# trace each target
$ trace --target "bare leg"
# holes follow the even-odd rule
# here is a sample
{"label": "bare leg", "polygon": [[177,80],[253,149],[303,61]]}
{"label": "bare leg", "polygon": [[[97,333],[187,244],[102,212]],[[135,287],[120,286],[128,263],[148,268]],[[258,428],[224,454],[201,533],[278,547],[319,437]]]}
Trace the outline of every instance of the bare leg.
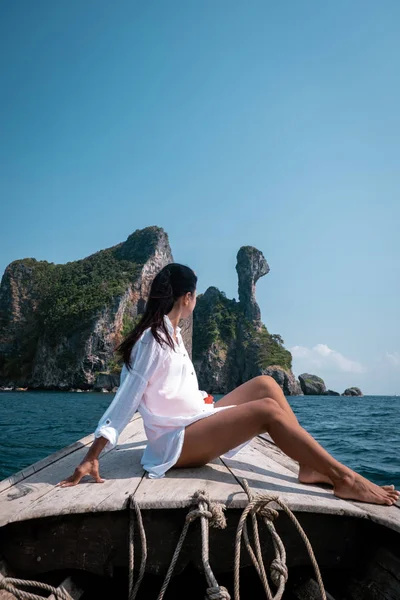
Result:
{"label": "bare leg", "polygon": [[397,501],[400,494],[392,489],[385,489],[370,482],[337,461],[327,452],[301,427],[288,417],[285,411],[271,397],[241,404],[194,423],[186,428],[183,448],[176,467],[201,466],[257,435],[267,431],[277,444],[286,454],[300,463],[309,465],[312,469],[329,477],[334,484],[334,493],[339,497],[379,504],[391,505]]}
{"label": "bare leg", "polygon": [[[240,405],[245,403],[251,401],[268,397],[274,399],[292,422],[298,425],[298,421],[282,390],[275,380],[269,376],[259,376],[239,386],[218,402],[218,406]],[[316,471],[307,465],[300,463],[298,477],[300,482],[309,484],[316,483],[321,483],[333,485],[332,480],[327,476]]]}

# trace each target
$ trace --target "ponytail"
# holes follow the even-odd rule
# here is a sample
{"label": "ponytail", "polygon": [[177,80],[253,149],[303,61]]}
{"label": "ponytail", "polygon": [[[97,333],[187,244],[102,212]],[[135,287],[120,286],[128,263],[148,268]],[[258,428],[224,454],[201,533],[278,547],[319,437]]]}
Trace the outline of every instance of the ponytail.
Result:
{"label": "ponytail", "polygon": [[[149,295],[144,312],[139,322],[134,328],[119,345],[116,350],[122,358],[125,364],[129,369],[131,352],[134,345],[138,340],[146,329],[150,328],[155,340],[161,345],[166,344],[174,350],[174,343],[165,324],[164,316],[168,314],[172,309],[177,299],[189,292],[194,293],[197,282],[197,277],[190,267],[175,263],[171,263],[163,268],[156,276],[152,282]],[[164,334],[165,338],[160,335],[160,331]]]}

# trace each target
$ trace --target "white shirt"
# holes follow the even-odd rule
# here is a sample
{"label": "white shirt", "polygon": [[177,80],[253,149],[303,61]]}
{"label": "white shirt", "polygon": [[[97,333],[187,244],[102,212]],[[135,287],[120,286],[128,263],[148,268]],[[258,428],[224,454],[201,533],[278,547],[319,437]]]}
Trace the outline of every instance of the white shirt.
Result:
{"label": "white shirt", "polygon": [[[103,437],[108,440],[107,447],[112,449],[117,443],[119,435],[138,410],[142,416],[148,442],[142,458],[142,465],[151,478],[162,477],[178,460],[183,446],[185,427],[198,420],[209,416],[230,406],[215,408],[213,404],[205,404],[204,399],[208,393],[199,390],[197,377],[191,360],[185,348],[179,326],[175,332],[179,344],[174,343],[174,350],[165,344],[161,345],[155,340],[150,328],[145,330],[132,349],[129,369],[124,365],[121,374],[120,386],[111,404],[102,417],[95,432],[95,437]],[[163,316],[166,326],[173,340],[174,328],[168,316]],[[235,454],[242,446],[229,452],[229,456]]]}

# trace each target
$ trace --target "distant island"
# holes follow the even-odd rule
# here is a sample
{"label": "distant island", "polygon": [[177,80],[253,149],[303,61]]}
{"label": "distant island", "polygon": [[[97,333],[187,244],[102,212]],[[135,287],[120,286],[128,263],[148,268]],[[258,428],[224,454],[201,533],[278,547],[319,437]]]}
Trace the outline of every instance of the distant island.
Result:
{"label": "distant island", "polygon": [[[152,279],[161,268],[174,261],[167,234],[160,227],[149,227],[131,234],[125,242],[101,251],[81,260],[59,265],[30,258],[14,261],[5,269],[0,288],[0,390],[23,390],[27,389],[115,391],[119,384],[120,365],[114,353],[114,348],[126,333],[131,330],[143,311]],[[302,374],[297,381],[292,371],[292,357],[279,334],[271,334],[263,323],[255,295],[256,281],[271,270],[262,253],[254,247],[244,245],[237,254],[238,300],[229,299],[216,286],[199,295],[193,318],[181,324],[185,345],[192,357],[198,375],[200,387],[214,394],[224,394],[257,375],[270,375],[278,382],[286,395],[340,395],[326,388],[322,379],[314,375]],[[348,388],[343,395],[361,396],[360,388]]]}

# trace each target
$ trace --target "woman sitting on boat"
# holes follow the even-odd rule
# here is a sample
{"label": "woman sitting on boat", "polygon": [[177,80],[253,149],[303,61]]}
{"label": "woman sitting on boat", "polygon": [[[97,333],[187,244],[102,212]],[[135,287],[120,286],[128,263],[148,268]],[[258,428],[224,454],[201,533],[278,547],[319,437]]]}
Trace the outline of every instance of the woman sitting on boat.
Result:
{"label": "woman sitting on boat", "polygon": [[189,267],[175,263],[166,266],[154,277],[145,311],[137,325],[118,347],[124,361],[119,389],[113,401],[101,419],[95,432],[95,439],[85,458],[70,477],[59,484],[66,487],[78,484],[85,475],[92,475],[96,482],[101,483],[98,458],[103,448],[116,446],[119,435],[137,411],[141,413],[148,441],[142,460],[143,467],[151,478],[161,478],[171,468],[201,466],[218,457],[226,455],[231,456],[256,435],[268,432],[276,444],[289,456],[300,463],[299,480],[304,483],[327,483],[332,485],[335,495],[342,498],[387,505],[395,504],[400,495],[392,486],[377,486],[337,461],[312,438],[299,424],[279,385],[269,376],[259,376],[241,385],[221,399],[215,407],[209,394],[199,390],[196,374],[191,360],[184,346],[178,323],[191,315],[195,307],[197,277]]}

